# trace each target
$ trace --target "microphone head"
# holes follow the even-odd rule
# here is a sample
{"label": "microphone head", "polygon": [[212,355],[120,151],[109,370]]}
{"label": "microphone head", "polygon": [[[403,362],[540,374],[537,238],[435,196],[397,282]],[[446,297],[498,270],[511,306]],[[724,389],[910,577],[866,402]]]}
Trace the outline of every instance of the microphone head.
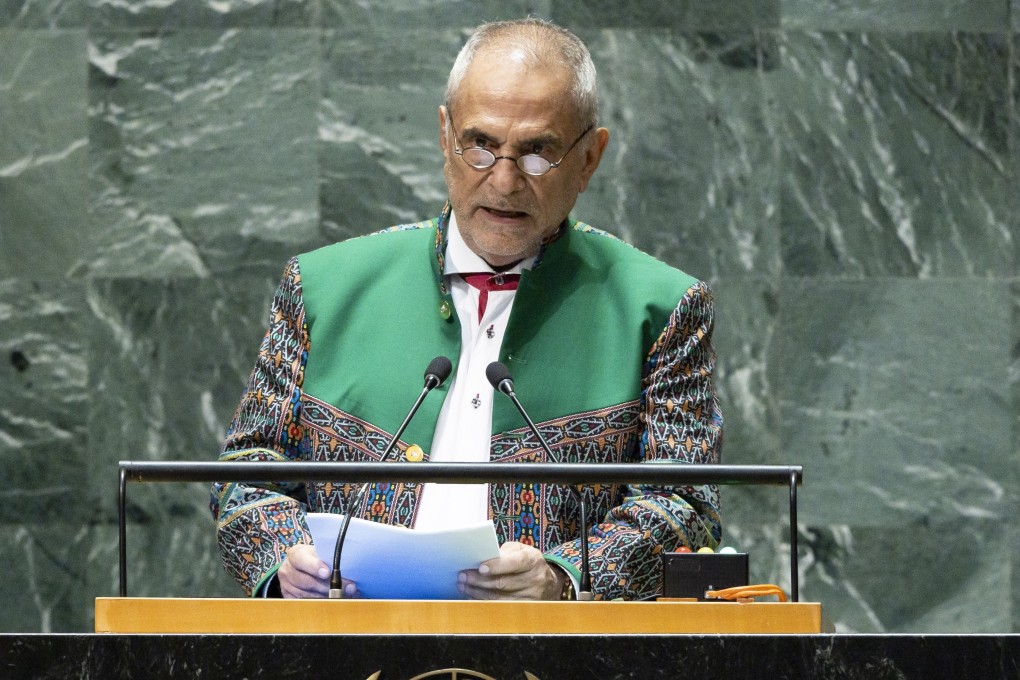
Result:
{"label": "microphone head", "polygon": [[501,385],[504,381],[508,382],[512,391],[513,378],[508,368],[498,360],[489,364],[486,369],[486,376],[491,385],[498,391],[503,391]]}
{"label": "microphone head", "polygon": [[432,387],[437,387],[443,383],[449,376],[452,371],[452,364],[449,358],[441,355],[434,358],[429,364],[425,372],[424,377],[426,384],[434,383]]}

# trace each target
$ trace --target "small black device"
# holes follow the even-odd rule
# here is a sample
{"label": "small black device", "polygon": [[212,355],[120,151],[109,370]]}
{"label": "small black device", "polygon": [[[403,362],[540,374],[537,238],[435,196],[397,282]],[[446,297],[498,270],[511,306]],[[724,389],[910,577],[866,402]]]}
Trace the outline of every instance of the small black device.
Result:
{"label": "small black device", "polygon": [[707,590],[719,590],[732,587],[748,585],[748,555],[744,553],[684,553],[663,553],[664,584],[663,598],[695,598],[700,601],[706,601],[705,594]]}

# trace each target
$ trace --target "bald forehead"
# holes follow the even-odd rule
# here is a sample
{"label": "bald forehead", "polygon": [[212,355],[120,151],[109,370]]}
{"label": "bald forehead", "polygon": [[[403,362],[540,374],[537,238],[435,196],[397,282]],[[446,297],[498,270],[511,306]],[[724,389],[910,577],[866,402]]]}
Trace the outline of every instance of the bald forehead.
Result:
{"label": "bald forehead", "polygon": [[570,98],[572,86],[571,72],[562,62],[545,56],[532,53],[522,47],[514,45],[487,45],[479,51],[468,68],[457,94],[458,99],[470,98],[491,89],[512,87],[520,96],[527,96],[529,91],[541,89],[546,96],[551,93],[566,100]]}

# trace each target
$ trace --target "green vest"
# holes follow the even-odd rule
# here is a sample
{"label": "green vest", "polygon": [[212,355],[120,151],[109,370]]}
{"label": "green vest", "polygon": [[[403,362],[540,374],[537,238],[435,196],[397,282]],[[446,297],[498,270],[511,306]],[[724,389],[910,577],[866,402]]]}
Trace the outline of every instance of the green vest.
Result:
{"label": "green vest", "polygon": [[[522,275],[499,356],[514,376],[515,391],[534,421],[538,423],[639,400],[645,361],[682,296],[697,280],[605,233],[571,219],[557,239],[545,247],[537,266]],[[424,369],[436,355],[446,355],[458,367],[461,332],[450,295],[442,281],[441,254],[445,249],[445,217],[341,242],[298,257],[310,348],[304,375],[303,392],[392,434],[422,389]],[[449,381],[427,398],[403,435],[403,443],[421,445],[427,457]],[[493,410],[493,435],[522,428],[525,424],[509,399],[497,398]]]}

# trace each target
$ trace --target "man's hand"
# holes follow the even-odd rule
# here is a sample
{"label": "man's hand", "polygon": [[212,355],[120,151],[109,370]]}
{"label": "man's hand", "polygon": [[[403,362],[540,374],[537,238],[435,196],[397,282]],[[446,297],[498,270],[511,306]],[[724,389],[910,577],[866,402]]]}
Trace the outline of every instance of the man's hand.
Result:
{"label": "man's hand", "polygon": [[[284,598],[325,598],[328,594],[331,571],[328,565],[319,559],[315,547],[305,544],[299,544],[289,548],[284,561],[277,573],[281,593]],[[351,598],[360,596],[353,581],[343,580],[344,597]]]}
{"label": "man's hand", "polygon": [[458,579],[458,589],[473,599],[508,599],[559,600],[566,574],[549,565],[540,551],[533,547],[516,542],[507,542],[500,547],[500,556],[482,563],[477,570],[467,570],[460,572]]}

